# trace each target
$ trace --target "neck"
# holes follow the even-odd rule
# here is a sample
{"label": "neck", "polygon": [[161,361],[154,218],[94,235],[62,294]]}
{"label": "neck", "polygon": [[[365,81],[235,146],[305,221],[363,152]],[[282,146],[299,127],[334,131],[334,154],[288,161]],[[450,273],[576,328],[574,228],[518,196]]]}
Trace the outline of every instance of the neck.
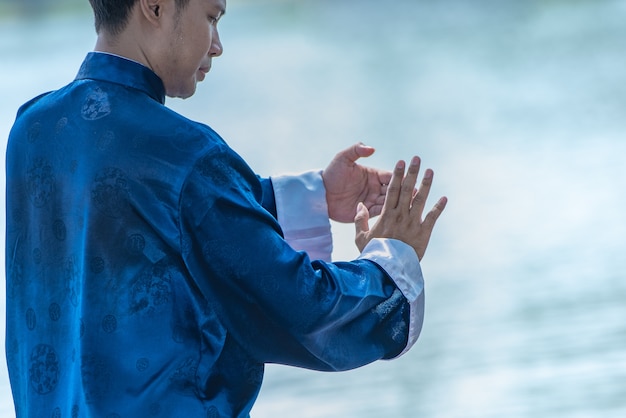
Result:
{"label": "neck", "polygon": [[104,33],[98,34],[98,37],[93,51],[107,53],[119,56],[139,63],[150,68],[149,60],[141,47],[134,43],[124,42],[122,35],[114,36]]}

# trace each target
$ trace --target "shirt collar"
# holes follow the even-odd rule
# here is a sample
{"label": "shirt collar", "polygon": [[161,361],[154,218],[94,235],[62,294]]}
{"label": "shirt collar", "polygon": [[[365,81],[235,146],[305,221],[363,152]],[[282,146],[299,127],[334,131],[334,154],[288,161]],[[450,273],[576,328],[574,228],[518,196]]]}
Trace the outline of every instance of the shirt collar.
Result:
{"label": "shirt collar", "polygon": [[97,52],[89,52],[83,62],[76,77],[76,80],[88,79],[112,82],[133,88],[144,92],[154,99],[163,104],[165,103],[165,89],[162,80],[153,71],[139,63],[116,55]]}

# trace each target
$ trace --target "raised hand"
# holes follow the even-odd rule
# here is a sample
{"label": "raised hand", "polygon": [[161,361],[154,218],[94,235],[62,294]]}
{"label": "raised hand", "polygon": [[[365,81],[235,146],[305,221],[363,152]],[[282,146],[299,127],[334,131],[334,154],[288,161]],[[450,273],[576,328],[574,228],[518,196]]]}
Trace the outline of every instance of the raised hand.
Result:
{"label": "raised hand", "polygon": [[364,204],[371,216],[376,216],[381,212],[385,198],[387,187],[391,177],[391,172],[362,166],[356,163],[359,158],[372,156],[374,148],[358,143],[338,153],[323,172],[322,176],[326,190],[326,196],[330,218],[339,222],[353,222],[356,212],[357,204],[360,202]]}
{"label": "raised hand", "polygon": [[386,199],[379,219],[370,229],[368,224],[370,213],[365,205],[359,203],[355,220],[356,236],[355,241],[360,252],[372,238],[391,238],[400,240],[412,246],[421,260],[427,248],[434,225],[445,208],[447,201],[446,197],[441,197],[431,210],[423,217],[424,209],[433,180],[433,171],[429,169],[426,170],[419,189],[415,189],[421,162],[419,157],[413,157],[405,177],[405,164],[403,160],[397,163],[387,190]]}

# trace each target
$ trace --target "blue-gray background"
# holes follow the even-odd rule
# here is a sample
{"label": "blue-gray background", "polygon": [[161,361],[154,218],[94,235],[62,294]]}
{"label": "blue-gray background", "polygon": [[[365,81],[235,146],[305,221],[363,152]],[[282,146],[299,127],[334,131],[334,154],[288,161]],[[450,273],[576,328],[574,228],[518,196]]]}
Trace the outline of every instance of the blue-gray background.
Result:
{"label": "blue-gray background", "polygon": [[[436,173],[434,195],[448,195],[451,201],[437,227],[423,264],[427,282],[427,317],[421,340],[409,354],[393,362],[380,362],[352,372],[329,374],[270,365],[253,417],[625,417],[626,409],[626,0],[300,0],[229,0],[227,15],[220,24],[225,51],[193,99],[168,101],[168,105],[192,118],[212,125],[262,175],[324,166],[338,150],[360,140],[378,149],[370,164],[391,169],[396,160],[418,154]],[[4,145],[18,106],[41,92],[60,87],[72,79],[85,53],[93,47],[95,36],[87,1],[0,0],[0,143]],[[334,225],[336,260],[356,257],[351,226]],[[0,417],[14,417],[5,363],[0,361]],[[4,344],[4,275],[0,278],[0,343]]]}

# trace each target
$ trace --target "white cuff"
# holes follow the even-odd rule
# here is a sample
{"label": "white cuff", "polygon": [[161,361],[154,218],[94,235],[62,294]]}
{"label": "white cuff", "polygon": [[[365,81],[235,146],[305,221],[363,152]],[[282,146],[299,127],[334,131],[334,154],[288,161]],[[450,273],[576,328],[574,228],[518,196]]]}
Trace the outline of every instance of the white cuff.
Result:
{"label": "white cuff", "polygon": [[278,221],[282,228],[286,240],[294,250],[307,252],[310,258],[330,261],[332,250],[332,238],[326,198],[326,192],[320,170],[294,175],[283,175],[271,177],[274,191]]}
{"label": "white cuff", "polygon": [[372,239],[363,250],[359,258],[373,261],[386,271],[410,304],[410,318],[408,342],[405,348],[397,357],[407,352],[415,343],[420,335],[424,319],[424,281],[418,257],[413,248],[404,242],[393,239]]}

